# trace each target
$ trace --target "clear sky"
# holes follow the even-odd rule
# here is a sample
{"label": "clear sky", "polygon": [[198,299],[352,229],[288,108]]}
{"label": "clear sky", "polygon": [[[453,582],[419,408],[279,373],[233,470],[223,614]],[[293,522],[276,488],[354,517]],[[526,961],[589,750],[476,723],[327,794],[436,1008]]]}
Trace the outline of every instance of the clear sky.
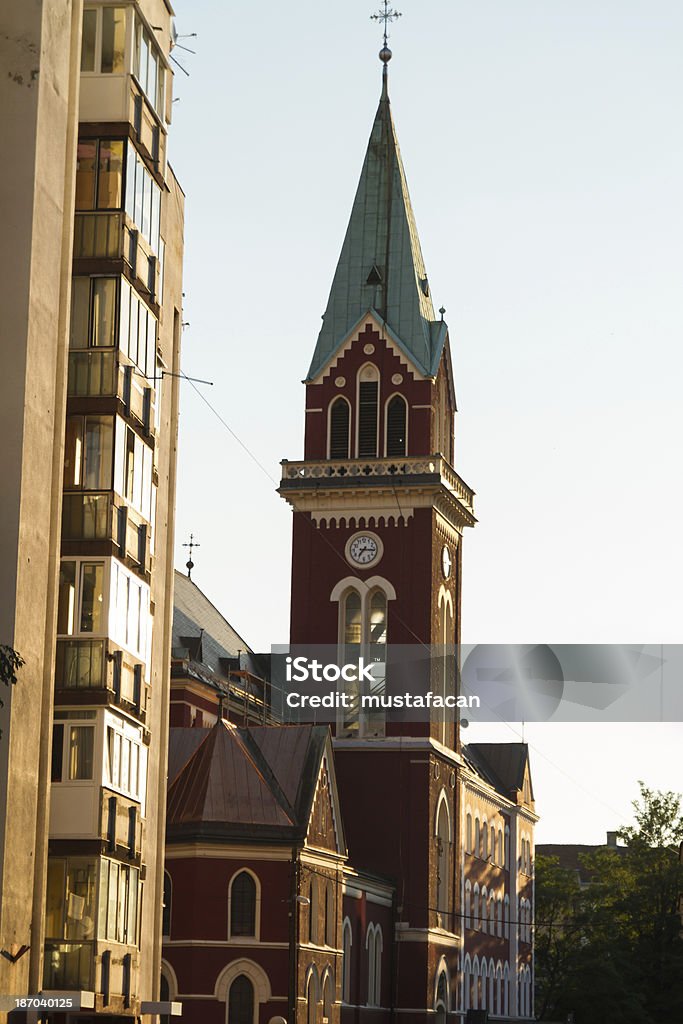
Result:
{"label": "clear sky", "polygon": [[[681,419],[683,308],[683,131],[681,127],[683,6],[675,0],[486,0],[396,0],[403,16],[391,29],[390,95],[435,305],[447,307],[459,405],[456,468],[476,490],[479,525],[465,537],[464,636],[466,642],[680,643],[683,633]],[[266,471],[258,467],[188,384],[182,386],[176,565],[183,567],[190,530],[200,541],[193,577],[253,648],[267,649],[288,634],[291,512],[275,493],[280,459],[302,457],[305,376],[337,261],[380,91],[379,30],[370,20],[372,0],[221,3],[216,0],[174,0],[177,29],[197,55],[174,51],[191,76],[177,70],[170,159],[187,195],[183,369],[188,375],[215,381],[201,391]],[[628,819],[638,777],[657,788],[683,789],[681,726],[545,726],[527,727],[540,812],[539,841],[596,841]],[[508,727],[480,729],[469,738],[516,739]]]}

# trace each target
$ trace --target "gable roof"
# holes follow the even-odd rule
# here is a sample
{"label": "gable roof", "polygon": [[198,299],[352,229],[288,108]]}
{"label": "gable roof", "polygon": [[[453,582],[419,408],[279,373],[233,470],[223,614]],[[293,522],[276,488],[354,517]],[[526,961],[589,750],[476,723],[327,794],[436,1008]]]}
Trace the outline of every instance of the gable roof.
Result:
{"label": "gable roof", "polygon": [[[169,786],[167,810],[167,836],[170,840],[191,837],[226,841],[235,838],[266,841],[304,841],[307,833],[321,764],[325,757],[330,773],[332,760],[328,727],[309,725],[239,728],[220,720],[212,729],[170,729]],[[199,742],[188,739],[187,733],[202,733]],[[171,776],[171,764],[176,775]]]}
{"label": "gable roof", "polygon": [[314,380],[361,319],[370,311],[393,332],[400,345],[420,372],[429,377],[436,376],[447,333],[445,322],[436,320],[389,100],[385,66],[382,93],[373,126],[348,226],[307,380]]}

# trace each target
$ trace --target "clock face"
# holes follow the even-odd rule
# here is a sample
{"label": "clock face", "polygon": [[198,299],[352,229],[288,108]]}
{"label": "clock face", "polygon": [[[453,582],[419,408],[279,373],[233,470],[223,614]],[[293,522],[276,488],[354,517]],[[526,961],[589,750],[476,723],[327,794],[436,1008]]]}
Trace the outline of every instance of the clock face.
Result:
{"label": "clock face", "polygon": [[371,534],[361,533],[352,538],[347,549],[347,556],[351,562],[361,566],[365,566],[377,561],[380,553],[378,539]]}
{"label": "clock face", "polygon": [[452,569],[452,557],[448,546],[444,544],[442,551],[442,556],[441,560],[442,564],[442,570],[444,578],[447,579],[450,577]]}

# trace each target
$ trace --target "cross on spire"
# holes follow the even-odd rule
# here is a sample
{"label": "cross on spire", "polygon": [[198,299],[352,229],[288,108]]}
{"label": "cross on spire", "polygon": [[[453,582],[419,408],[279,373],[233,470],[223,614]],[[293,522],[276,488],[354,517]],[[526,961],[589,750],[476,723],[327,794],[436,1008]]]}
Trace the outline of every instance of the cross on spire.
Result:
{"label": "cross on spire", "polygon": [[390,7],[390,0],[383,0],[384,10],[376,13],[370,16],[372,21],[383,22],[384,27],[383,32],[383,41],[384,49],[387,50],[388,38],[388,25],[402,16],[402,13],[397,11]]}
{"label": "cross on spire", "polygon": [[186,565],[188,578],[191,579],[191,572],[194,567],[194,563],[192,559],[192,553],[194,548],[201,546],[200,542],[195,542],[193,533],[191,533],[189,542],[183,543],[183,546],[189,548],[189,557]]}

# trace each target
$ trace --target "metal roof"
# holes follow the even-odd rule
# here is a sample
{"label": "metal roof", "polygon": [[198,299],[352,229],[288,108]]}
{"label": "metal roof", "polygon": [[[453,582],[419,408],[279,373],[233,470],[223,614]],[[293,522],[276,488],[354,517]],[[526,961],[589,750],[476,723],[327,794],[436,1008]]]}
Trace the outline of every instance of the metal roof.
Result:
{"label": "metal roof", "polygon": [[333,776],[334,770],[328,727],[308,725],[238,728],[220,720],[212,729],[171,728],[169,748],[169,784],[167,814],[167,832],[170,839],[198,837],[224,841],[238,837],[288,841],[306,836],[322,759],[326,756],[328,772]]}
{"label": "metal roof", "polygon": [[380,102],[375,118],[343,246],[307,379],[312,380],[320,373],[368,311],[375,316],[420,372],[426,376],[436,376],[447,333],[445,322],[436,320],[389,100],[385,74]]}

